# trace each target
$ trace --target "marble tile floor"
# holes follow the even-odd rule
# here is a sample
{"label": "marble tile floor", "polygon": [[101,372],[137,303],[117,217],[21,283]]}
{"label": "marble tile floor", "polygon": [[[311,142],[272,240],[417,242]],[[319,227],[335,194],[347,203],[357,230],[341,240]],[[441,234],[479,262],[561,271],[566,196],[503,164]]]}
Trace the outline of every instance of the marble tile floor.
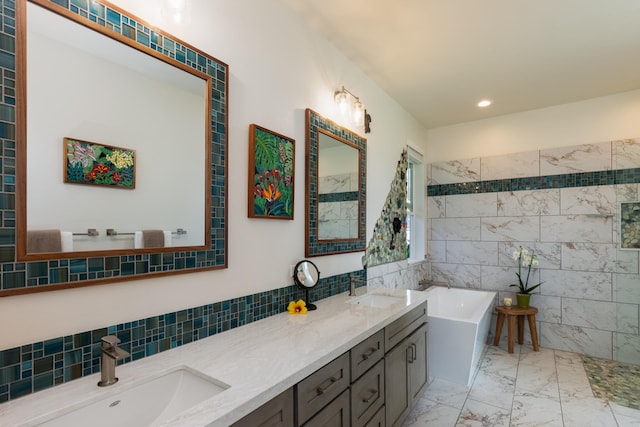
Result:
{"label": "marble tile floor", "polygon": [[402,427],[513,427],[520,426],[535,427],[539,426],[564,427],[640,427],[640,410],[627,407],[594,396],[586,373],[582,356],[578,354],[544,348],[535,353],[529,345],[515,345],[514,354],[507,353],[506,346],[488,346],[470,388],[457,384],[437,379],[432,381],[416,407],[408,417]]}

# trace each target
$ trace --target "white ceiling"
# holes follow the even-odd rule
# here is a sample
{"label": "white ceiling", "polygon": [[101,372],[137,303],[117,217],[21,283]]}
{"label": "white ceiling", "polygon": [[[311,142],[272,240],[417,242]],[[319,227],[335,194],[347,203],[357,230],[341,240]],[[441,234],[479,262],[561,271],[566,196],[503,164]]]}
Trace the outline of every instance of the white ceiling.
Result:
{"label": "white ceiling", "polygon": [[[330,41],[426,127],[431,128],[582,100],[640,88],[640,1],[636,0],[281,0]],[[483,98],[494,100],[491,108],[479,109],[475,104]]]}

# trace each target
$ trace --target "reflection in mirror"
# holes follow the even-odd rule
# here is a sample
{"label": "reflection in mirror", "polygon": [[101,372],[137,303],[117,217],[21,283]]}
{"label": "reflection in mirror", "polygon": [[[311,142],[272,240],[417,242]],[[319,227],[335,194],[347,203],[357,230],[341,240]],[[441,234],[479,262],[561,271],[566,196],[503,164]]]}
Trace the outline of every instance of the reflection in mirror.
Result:
{"label": "reflection in mirror", "polygon": [[366,207],[366,139],[307,109],[306,114],[306,195],[307,200],[306,211],[306,237],[305,252],[306,256],[314,256],[359,251],[365,250]]}
{"label": "reflection in mirror", "polygon": [[347,239],[353,239],[358,237],[359,229],[358,213],[359,165],[359,149],[322,131],[318,139],[318,193],[318,240]]}
{"label": "reflection in mirror", "polygon": [[[4,184],[0,192],[3,222],[0,261],[4,273],[0,285],[0,297],[227,267],[227,189],[228,65],[149,24],[107,1],[18,0],[4,3],[0,16],[11,24],[0,26],[0,36],[7,59],[1,66],[6,80],[0,81],[5,149],[0,152]],[[86,175],[82,161],[74,165],[71,180],[63,160],[67,154],[63,142],[65,137],[93,145],[73,145],[72,157],[100,167],[88,169],[92,185],[78,185]],[[105,177],[114,178],[112,166],[126,170],[126,180],[134,176],[136,185],[109,186]],[[62,36],[70,31],[78,49],[53,50],[53,46],[70,45]],[[28,229],[41,232],[30,235],[35,249],[27,251]],[[115,155],[119,147],[126,156]],[[105,157],[112,165],[99,163]]]}
{"label": "reflection in mirror", "polygon": [[[27,9],[27,230],[57,229],[76,234],[65,249],[69,252],[154,247],[203,246],[205,237],[205,191],[206,125],[205,121],[207,82],[202,75],[190,73],[119,42],[30,2]],[[135,151],[135,164],[131,160],[136,180],[135,190],[124,190],[104,185],[71,185],[60,177],[74,174],[79,182],[88,182],[92,173],[97,176],[96,182],[112,182],[126,176],[116,162],[110,162],[100,155],[104,145],[122,147]],[[169,231],[169,238],[150,246],[136,245],[135,233],[147,229]],[[62,143],[65,137],[94,143],[75,148],[72,155]],[[60,158],[68,154],[74,162],[66,168]],[[79,236],[92,228],[99,230],[97,236]],[[107,235],[106,229],[114,229],[118,234]],[[179,227],[188,233],[178,234]],[[98,167],[105,172],[95,173]]]}
{"label": "reflection in mirror", "polygon": [[309,290],[317,285],[319,281],[320,273],[316,265],[312,262],[308,260],[302,260],[295,265],[293,278],[294,282],[297,286],[305,291],[305,301],[307,310],[314,310],[318,307],[310,303],[309,294]]}

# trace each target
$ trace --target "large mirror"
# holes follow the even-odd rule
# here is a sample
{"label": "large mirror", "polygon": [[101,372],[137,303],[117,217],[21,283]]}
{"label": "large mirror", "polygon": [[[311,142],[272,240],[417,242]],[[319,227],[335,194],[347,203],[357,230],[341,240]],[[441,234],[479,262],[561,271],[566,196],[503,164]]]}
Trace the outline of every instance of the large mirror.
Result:
{"label": "large mirror", "polygon": [[[15,253],[0,249],[1,263],[12,262],[15,274],[1,286],[0,295],[79,286],[153,275],[226,267],[226,252],[227,82],[228,66],[107,2],[94,0],[85,3],[71,2],[64,7],[54,0],[17,0],[16,5],[17,35],[5,29],[15,40],[17,90],[15,98],[16,157]],[[3,99],[5,109],[12,102],[6,95]],[[60,236],[61,246],[49,244]],[[23,263],[18,262],[51,260],[52,262]],[[135,258],[121,257],[138,254]]]}
{"label": "large mirror", "polygon": [[[207,78],[196,71],[188,72],[147,55],[30,2],[27,8],[27,193],[26,232],[34,237],[34,231],[56,229],[70,232],[73,236],[65,250],[71,252],[117,249],[137,249],[134,232],[153,229],[170,231],[162,247],[203,247],[205,239],[205,171],[209,169],[206,139]],[[134,152],[129,162],[119,163],[112,153],[123,153],[125,148]],[[27,244],[27,253],[41,252],[33,237]],[[133,184],[128,187],[121,185],[127,172]],[[121,147],[105,153],[104,145]],[[90,228],[96,230],[98,235],[84,236]],[[94,172],[102,166],[104,173]]]}
{"label": "large mirror", "polygon": [[307,183],[306,242],[306,257],[365,250],[365,240],[366,212],[365,206],[366,174],[366,139],[365,139],[308,109],[306,113],[306,179]]}

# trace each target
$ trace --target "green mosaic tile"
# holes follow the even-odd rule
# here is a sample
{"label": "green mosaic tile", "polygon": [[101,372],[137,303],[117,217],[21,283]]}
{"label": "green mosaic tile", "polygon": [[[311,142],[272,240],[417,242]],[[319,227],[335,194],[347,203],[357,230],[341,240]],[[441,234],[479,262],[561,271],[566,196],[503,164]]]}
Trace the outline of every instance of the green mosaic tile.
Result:
{"label": "green mosaic tile", "polygon": [[622,406],[640,410],[640,365],[626,363],[608,360],[600,359],[588,356],[582,356],[584,366],[593,392],[596,397],[607,399]]}
{"label": "green mosaic tile", "polygon": [[[286,311],[288,301],[305,298],[305,292],[292,285],[277,289],[142,319],[38,342],[0,351],[0,403],[9,400],[81,377],[99,372],[100,338],[111,333],[121,339],[121,346],[132,355],[127,361],[139,359]],[[365,269],[354,272],[323,278],[315,288],[310,291],[309,299],[313,302],[348,290],[350,273],[362,280],[366,279]],[[51,262],[51,266],[56,266],[59,262]],[[146,255],[140,259],[148,259]]]}

